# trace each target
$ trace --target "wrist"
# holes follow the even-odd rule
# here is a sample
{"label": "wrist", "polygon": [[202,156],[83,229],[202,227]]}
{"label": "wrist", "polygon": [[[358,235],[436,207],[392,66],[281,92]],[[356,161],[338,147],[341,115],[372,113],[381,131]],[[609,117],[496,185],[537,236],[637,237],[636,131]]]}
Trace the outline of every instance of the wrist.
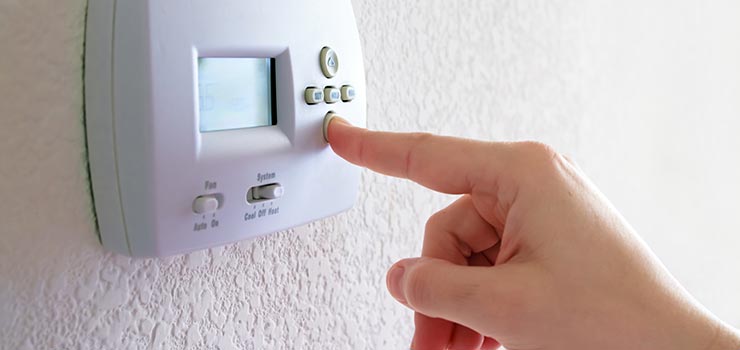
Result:
{"label": "wrist", "polygon": [[[655,330],[655,342],[649,345],[646,349],[705,350],[740,350],[740,333],[728,325],[724,323],[705,308],[689,297],[680,297],[673,302],[652,310],[655,314],[660,313],[658,324],[662,325],[659,330]],[[655,304],[660,306],[660,302]]]}

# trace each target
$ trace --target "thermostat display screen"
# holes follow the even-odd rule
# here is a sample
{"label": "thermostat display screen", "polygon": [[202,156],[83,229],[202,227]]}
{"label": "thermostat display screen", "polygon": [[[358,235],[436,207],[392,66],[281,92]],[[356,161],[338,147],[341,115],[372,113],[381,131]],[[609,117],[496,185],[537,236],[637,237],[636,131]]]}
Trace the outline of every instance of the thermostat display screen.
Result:
{"label": "thermostat display screen", "polygon": [[266,58],[198,58],[198,92],[200,131],[207,132],[277,125],[275,93],[275,74],[274,59]]}

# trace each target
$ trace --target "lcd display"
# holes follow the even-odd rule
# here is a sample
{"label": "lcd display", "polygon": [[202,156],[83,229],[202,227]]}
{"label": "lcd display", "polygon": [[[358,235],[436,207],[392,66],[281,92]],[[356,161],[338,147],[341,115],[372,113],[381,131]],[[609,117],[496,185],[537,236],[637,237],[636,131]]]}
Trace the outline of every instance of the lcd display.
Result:
{"label": "lcd display", "polygon": [[275,80],[274,59],[267,58],[198,58],[198,83],[200,132],[209,132],[276,125]]}

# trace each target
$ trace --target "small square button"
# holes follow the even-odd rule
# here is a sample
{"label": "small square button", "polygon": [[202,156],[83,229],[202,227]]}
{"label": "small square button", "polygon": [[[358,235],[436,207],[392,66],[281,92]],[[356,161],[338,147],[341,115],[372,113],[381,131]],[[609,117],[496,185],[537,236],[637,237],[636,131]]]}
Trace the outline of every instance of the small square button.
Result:
{"label": "small square button", "polygon": [[350,102],[355,99],[356,92],[354,87],[350,85],[343,85],[341,89],[341,98],[343,102]]}
{"label": "small square button", "polygon": [[324,92],[322,89],[314,87],[308,87],[305,92],[305,100],[307,104],[312,105],[318,104],[323,102],[324,100]]}
{"label": "small square button", "polygon": [[340,89],[339,89],[335,87],[325,87],[324,92],[325,102],[329,104],[338,103],[341,99],[341,94]]}

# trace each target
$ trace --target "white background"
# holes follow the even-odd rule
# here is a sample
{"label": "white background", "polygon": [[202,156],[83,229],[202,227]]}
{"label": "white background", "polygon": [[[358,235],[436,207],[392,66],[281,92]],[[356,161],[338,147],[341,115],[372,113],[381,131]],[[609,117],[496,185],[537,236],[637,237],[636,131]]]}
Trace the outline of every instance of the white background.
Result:
{"label": "white background", "polygon": [[[426,131],[494,140],[535,139],[548,142],[575,159],[615,203],[678,278],[704,305],[735,326],[740,326],[740,203],[740,11],[738,1],[675,1],[427,0],[405,1],[354,1],[367,62],[369,123],[373,129]],[[365,173],[361,198],[354,210],[334,218],[258,240],[164,260],[133,260],[105,253],[97,243],[86,174],[82,104],[82,60],[84,0],[3,0],[0,4],[0,226],[0,347],[9,349],[64,348],[95,349],[204,348],[216,349],[329,348],[406,349],[412,332],[411,315],[390,298],[384,288],[384,271],[394,260],[418,253],[424,223],[428,215],[452,200],[406,182]]]}

